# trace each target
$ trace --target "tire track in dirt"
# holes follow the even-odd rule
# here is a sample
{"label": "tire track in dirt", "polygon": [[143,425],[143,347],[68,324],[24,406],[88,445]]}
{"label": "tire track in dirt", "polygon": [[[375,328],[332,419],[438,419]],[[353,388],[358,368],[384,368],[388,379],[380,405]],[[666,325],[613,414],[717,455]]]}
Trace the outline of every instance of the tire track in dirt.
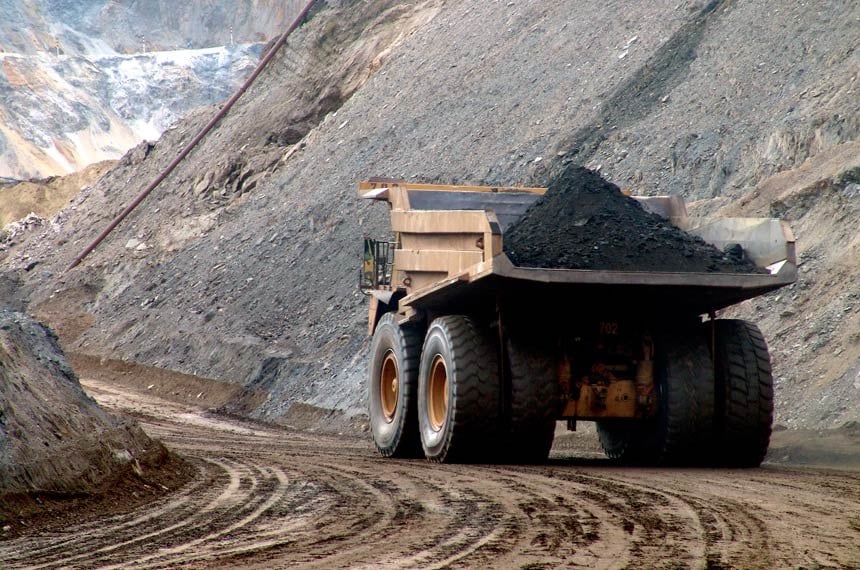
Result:
{"label": "tire track in dirt", "polygon": [[[737,558],[743,560],[741,567],[772,567],[767,555],[768,534],[767,529],[753,513],[743,505],[734,501],[722,499],[717,495],[705,498],[689,492],[680,493],[664,489],[657,489],[652,485],[641,485],[626,481],[617,481],[613,478],[592,478],[585,475],[585,479],[591,478],[591,485],[606,490],[607,494],[624,497],[627,503],[634,506],[634,521],[638,519],[645,528],[645,534],[637,541],[636,550],[643,552],[653,550],[658,561],[664,540],[672,539],[676,542],[686,542],[686,551],[679,550],[677,546],[672,549],[673,558],[692,564],[697,561],[705,560],[709,567],[734,567],[727,559]],[[724,540],[740,553],[727,557],[723,550]],[[646,504],[663,506],[657,513],[650,513],[647,508],[643,509]],[[677,540],[685,530],[689,533],[687,541]],[[704,476],[712,471],[698,470]],[[659,533],[653,533],[655,526]]]}
{"label": "tire track in dirt", "polygon": [[[168,503],[138,517],[132,516],[114,519],[108,524],[81,525],[72,538],[57,544],[48,538],[50,545],[44,548],[30,548],[27,553],[27,565],[35,567],[48,567],[68,565],[88,567],[97,565],[109,567],[114,560],[119,566],[134,560],[137,567],[157,567],[160,559],[177,559],[184,550],[196,548],[213,541],[220,541],[219,551],[228,550],[229,541],[222,538],[237,529],[246,527],[293,491],[280,469],[272,469],[226,460],[224,461],[198,461],[201,485],[196,485]],[[170,549],[162,547],[154,554],[149,553],[152,543],[160,544],[167,541],[180,543]],[[199,557],[204,548],[195,552],[195,557]],[[11,558],[6,563],[15,564],[16,560]]]}
{"label": "tire track in dirt", "polygon": [[860,473],[775,469],[748,470],[671,470],[616,468],[600,461],[569,459],[554,453],[555,460],[544,466],[440,465],[422,461],[390,461],[377,457],[368,441],[301,433],[223,418],[110,385],[85,381],[88,390],[109,407],[125,409],[141,419],[147,431],[190,460],[199,473],[193,482],[140,510],[82,520],[69,528],[53,528],[0,543],[0,564],[12,568],[227,567],[379,568],[570,567],[609,568],[656,567],[670,562],[678,567],[759,568],[811,565],[845,568],[860,565]]}

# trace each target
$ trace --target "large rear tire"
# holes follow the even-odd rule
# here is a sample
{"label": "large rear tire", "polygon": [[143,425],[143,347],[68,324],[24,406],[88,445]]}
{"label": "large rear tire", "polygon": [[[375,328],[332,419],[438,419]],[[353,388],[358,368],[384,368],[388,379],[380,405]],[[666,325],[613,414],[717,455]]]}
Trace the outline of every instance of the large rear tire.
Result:
{"label": "large rear tire", "polygon": [[484,330],[472,319],[462,316],[446,316],[434,320],[428,329],[421,356],[418,386],[418,420],[422,445],[427,458],[436,462],[481,462],[493,459],[495,439],[498,433],[500,386],[498,368],[498,347],[489,330]]}
{"label": "large rear tire", "polygon": [[708,461],[707,453],[711,447],[714,435],[714,380],[713,367],[705,335],[693,333],[665,335],[658,340],[655,367],[655,386],[659,403],[657,415],[649,420],[607,420],[596,423],[603,451],[609,458],[632,464],[699,465]]}
{"label": "large rear tire", "polygon": [[369,411],[372,436],[377,450],[385,457],[421,457],[421,447],[418,432],[417,407],[416,399],[418,379],[418,369],[421,351],[422,337],[420,328],[410,325],[400,326],[396,323],[393,313],[387,313],[380,320],[374,333],[371,345],[371,362],[369,370]]}
{"label": "large rear tire", "polygon": [[553,442],[556,421],[560,414],[560,390],[553,356],[546,344],[521,338],[509,337],[506,342],[507,359],[509,367],[510,389],[509,393],[510,409],[509,425],[500,450],[501,459],[514,463],[537,463],[546,461]]}
{"label": "large rear tire", "polygon": [[720,464],[736,467],[756,467],[760,465],[767,451],[772,428],[773,412],[773,383],[769,352],[765,339],[756,325],[745,320],[714,320],[714,353],[716,392],[715,420],[718,456],[717,460]]}

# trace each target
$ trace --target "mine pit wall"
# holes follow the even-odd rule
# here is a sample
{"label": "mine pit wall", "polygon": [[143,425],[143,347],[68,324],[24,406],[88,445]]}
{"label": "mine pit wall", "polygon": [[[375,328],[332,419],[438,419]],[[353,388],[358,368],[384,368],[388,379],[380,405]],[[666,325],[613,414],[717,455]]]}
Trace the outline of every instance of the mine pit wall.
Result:
{"label": "mine pit wall", "polygon": [[[47,303],[53,291],[95,284],[98,292],[80,305],[96,322],[73,343],[77,351],[112,354],[158,366],[224,379],[270,392],[251,415],[277,421],[297,402],[359,414],[364,409],[365,301],[355,288],[361,234],[381,236],[388,232],[387,212],[355,199],[355,182],[374,176],[389,175],[449,183],[540,184],[569,161],[597,166],[609,180],[655,194],[675,191],[689,198],[739,198],[772,170],[791,166],[805,155],[858,135],[856,99],[842,97],[846,71],[856,59],[847,48],[858,8],[820,3],[821,20],[807,21],[805,8],[784,5],[781,19],[767,19],[768,2],[662,3],[617,7],[595,2],[525,2],[503,7],[465,2],[374,3],[373,11],[333,2],[306,26],[234,112],[154,198],[153,212],[132,219],[81,269],[60,279],[58,270],[93,233],[84,217],[126,203],[204,119],[197,114],[170,132],[143,158],[130,157],[64,215],[63,245],[44,253],[31,303]],[[184,221],[213,220],[176,248],[151,246],[166,242]],[[226,164],[238,164],[254,185],[231,186]],[[798,144],[769,144],[775,132],[819,132],[790,138]],[[637,101],[626,92],[654,88],[661,98]],[[842,118],[831,129],[825,115],[838,109]],[[758,161],[760,147],[772,148],[767,165]],[[125,248],[133,238],[148,247]],[[587,137],[586,126],[601,134]]]}

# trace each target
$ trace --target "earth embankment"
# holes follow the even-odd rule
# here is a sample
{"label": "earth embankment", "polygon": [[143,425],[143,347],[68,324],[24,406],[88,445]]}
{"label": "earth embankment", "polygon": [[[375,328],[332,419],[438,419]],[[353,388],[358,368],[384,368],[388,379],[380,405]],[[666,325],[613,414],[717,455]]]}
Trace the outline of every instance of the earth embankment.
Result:
{"label": "earth embankment", "polygon": [[41,496],[66,497],[96,494],[120,480],[142,475],[143,470],[163,465],[169,458],[166,449],[159,443],[148,438],[134,420],[106,412],[82,389],[77,376],[68,363],[52,331],[24,314],[0,310],[0,506],[0,522],[14,517],[21,504],[25,505]]}

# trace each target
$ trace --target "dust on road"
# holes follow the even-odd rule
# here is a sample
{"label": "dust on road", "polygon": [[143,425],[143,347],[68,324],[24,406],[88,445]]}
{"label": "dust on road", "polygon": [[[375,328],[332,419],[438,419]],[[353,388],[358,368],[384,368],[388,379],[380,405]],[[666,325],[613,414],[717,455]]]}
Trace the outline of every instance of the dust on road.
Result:
{"label": "dust on road", "polygon": [[49,527],[0,542],[0,563],[12,568],[222,567],[385,568],[623,568],[627,567],[672,568],[860,568],[860,472],[769,467],[752,470],[663,469],[618,468],[596,459],[573,458],[557,449],[545,466],[464,466],[381,459],[365,439],[323,436],[232,420],[103,381],[84,377],[84,386],[104,406],[135,414],[150,434],[187,458],[197,472],[191,482],[143,507],[82,516],[75,524]]}

